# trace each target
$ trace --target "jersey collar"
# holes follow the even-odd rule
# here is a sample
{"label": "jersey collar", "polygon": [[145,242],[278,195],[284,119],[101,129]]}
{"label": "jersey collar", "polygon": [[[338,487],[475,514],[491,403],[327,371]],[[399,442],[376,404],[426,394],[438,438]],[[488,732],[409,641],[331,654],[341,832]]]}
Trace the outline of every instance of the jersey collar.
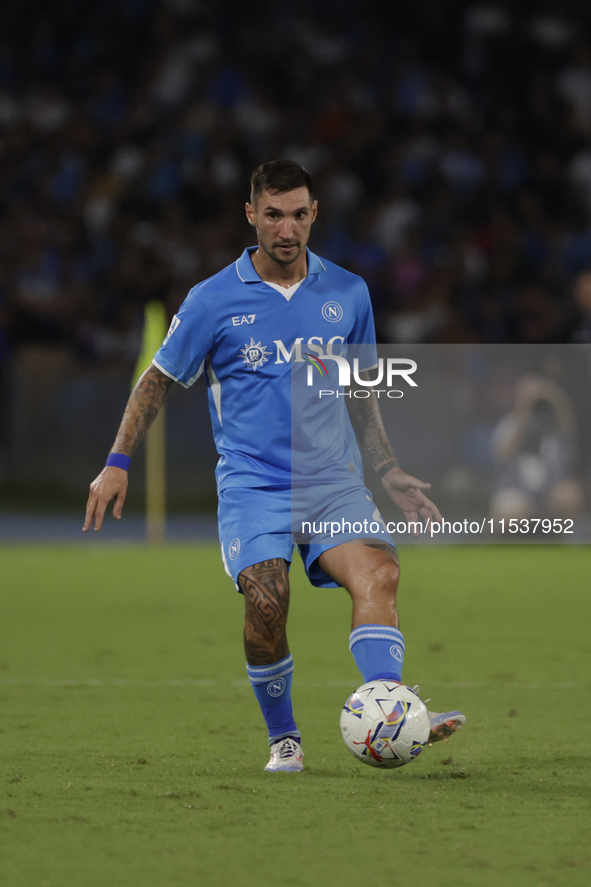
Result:
{"label": "jersey collar", "polygon": [[[257,273],[252,262],[251,254],[256,251],[258,246],[246,248],[235,264],[238,275],[243,282],[248,283],[254,283],[261,282],[261,279]],[[327,269],[319,257],[306,248],[308,271],[308,276],[319,273]]]}

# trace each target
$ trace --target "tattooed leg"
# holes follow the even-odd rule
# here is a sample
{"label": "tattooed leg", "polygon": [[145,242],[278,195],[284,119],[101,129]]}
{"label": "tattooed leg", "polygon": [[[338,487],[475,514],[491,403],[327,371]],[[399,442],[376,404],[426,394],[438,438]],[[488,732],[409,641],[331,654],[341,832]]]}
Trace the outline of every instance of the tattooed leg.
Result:
{"label": "tattooed leg", "polygon": [[244,640],[246,657],[249,664],[259,666],[274,663],[290,655],[286,634],[286,625],[288,613],[290,592],[287,562],[280,557],[249,566],[239,574],[239,584],[245,600],[245,617]]}
{"label": "tattooed leg", "polygon": [[293,716],[291,693],[293,670],[293,661],[289,651],[286,635],[286,625],[289,602],[289,584],[287,562],[280,557],[259,563],[245,569],[239,574],[239,583],[245,599],[245,620],[244,639],[247,664],[246,670],[267,727],[271,754],[266,770],[302,770],[302,755],[299,730]]}

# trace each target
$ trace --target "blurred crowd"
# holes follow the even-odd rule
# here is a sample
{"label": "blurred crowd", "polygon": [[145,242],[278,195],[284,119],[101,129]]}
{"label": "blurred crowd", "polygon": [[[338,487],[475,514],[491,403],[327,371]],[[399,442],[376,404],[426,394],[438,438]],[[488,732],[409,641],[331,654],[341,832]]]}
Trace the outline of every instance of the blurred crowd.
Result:
{"label": "blurred crowd", "polygon": [[523,2],[439,0],[387,3],[353,0],[301,0],[296,4],[210,0],[23,0],[0,4],[0,363],[27,341],[62,344],[83,360],[101,365],[136,360],[145,302],[162,298],[172,315],[192,285],[230,263],[253,238],[243,213],[251,170],[263,160],[287,156],[306,165],[315,180],[320,209],[311,244],[314,251],[365,276],[374,300],[380,339],[387,342],[591,342],[591,6],[581,0]]}

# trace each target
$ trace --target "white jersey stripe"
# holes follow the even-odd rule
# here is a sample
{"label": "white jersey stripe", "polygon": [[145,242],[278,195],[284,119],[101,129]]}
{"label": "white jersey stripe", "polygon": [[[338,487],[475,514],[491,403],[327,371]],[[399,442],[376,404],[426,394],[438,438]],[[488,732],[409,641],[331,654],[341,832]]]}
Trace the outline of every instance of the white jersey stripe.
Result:
{"label": "white jersey stripe", "polygon": [[203,372],[205,360],[202,362],[196,374],[185,383],[164,368],[154,359],[152,359],[152,363],[166,376],[179,384],[186,389],[187,389],[200,377]]}
{"label": "white jersey stripe", "polygon": [[208,356],[207,361],[207,373],[211,391],[215,405],[218,418],[220,425],[222,425],[221,396],[221,384],[214,371],[211,362]]}

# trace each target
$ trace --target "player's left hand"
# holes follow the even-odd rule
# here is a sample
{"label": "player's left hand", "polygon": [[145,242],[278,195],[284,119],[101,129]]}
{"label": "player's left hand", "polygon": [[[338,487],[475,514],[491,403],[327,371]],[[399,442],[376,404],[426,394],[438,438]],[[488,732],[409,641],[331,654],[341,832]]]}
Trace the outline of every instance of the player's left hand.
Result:
{"label": "player's left hand", "polygon": [[[408,522],[418,522],[420,515],[426,522],[426,529],[428,529],[431,521],[441,522],[443,519],[436,505],[426,497],[423,491],[431,488],[431,484],[423,482],[408,474],[398,467],[393,467],[386,473],[382,479],[383,486],[397,506],[402,510]],[[417,527],[412,535],[418,536],[419,532]]]}

